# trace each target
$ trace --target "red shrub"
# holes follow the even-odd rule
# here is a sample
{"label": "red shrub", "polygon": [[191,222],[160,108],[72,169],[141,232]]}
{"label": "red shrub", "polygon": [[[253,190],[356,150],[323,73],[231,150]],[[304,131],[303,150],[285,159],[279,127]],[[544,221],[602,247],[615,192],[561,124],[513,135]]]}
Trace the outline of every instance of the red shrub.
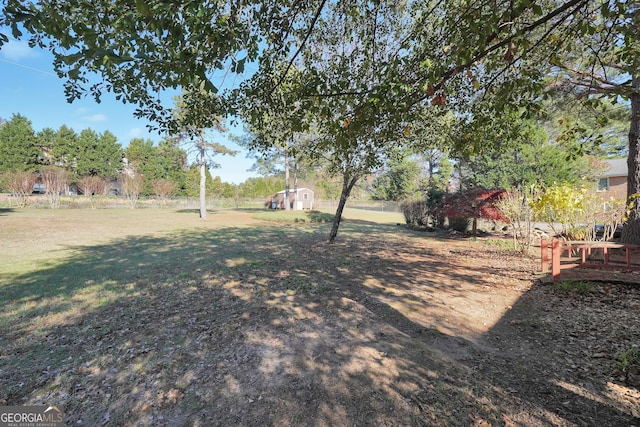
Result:
{"label": "red shrub", "polygon": [[491,220],[508,223],[509,221],[495,204],[508,194],[505,189],[491,189],[473,188],[445,196],[438,210],[441,214],[450,218],[467,218]]}

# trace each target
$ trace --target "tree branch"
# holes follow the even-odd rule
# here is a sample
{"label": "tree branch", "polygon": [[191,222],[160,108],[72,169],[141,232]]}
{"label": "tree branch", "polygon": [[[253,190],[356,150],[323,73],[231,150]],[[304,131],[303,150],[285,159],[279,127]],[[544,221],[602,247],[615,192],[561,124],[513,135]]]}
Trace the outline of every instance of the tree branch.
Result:
{"label": "tree branch", "polygon": [[326,93],[303,93],[301,96],[304,98],[311,98],[315,97],[322,98],[338,97],[343,96],[360,96],[370,94],[371,90],[362,91],[354,90],[352,91],[348,90],[336,92]]}
{"label": "tree branch", "polygon": [[494,76],[490,80],[485,87],[488,88],[492,86],[498,78],[517,62],[519,61],[529,53],[542,44],[543,41],[570,16],[578,10],[582,6],[580,5],[575,9],[571,11],[552,25],[537,41],[524,52],[519,55],[511,61],[501,70]]}
{"label": "tree branch", "polygon": [[[511,33],[510,35],[479,52],[466,63],[454,66],[445,72],[434,86],[434,90],[438,90],[452,77],[463,71],[471,65],[487,56],[491,53],[506,46],[517,36],[526,34],[531,32],[540,26],[548,22],[557,16],[573,8],[573,12],[583,7],[588,4],[588,0],[571,0],[558,8],[521,29]],[[431,95],[425,94],[417,99],[414,105],[423,101]],[[415,82],[419,83],[422,79]]]}
{"label": "tree branch", "polygon": [[[611,81],[592,72],[581,71],[573,69],[561,64],[553,64],[557,67],[566,71],[569,75],[573,75],[577,77],[577,79],[571,79],[571,82],[577,85],[577,86],[588,87],[596,91],[596,93],[605,93],[613,91],[617,88],[631,82],[631,80],[619,83]],[[593,84],[597,81],[597,85]]]}
{"label": "tree branch", "polygon": [[310,36],[318,20],[325,5],[327,0],[322,0],[315,14],[304,38],[295,53],[291,59],[288,63],[286,68],[275,86],[271,89],[270,95],[283,83],[285,79],[295,60],[302,50]]}

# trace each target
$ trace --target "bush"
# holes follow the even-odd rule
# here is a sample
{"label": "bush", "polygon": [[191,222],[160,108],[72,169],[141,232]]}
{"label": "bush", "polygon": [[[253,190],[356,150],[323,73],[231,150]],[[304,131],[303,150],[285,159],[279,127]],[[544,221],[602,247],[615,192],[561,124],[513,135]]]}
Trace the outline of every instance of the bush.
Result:
{"label": "bush", "polygon": [[453,218],[449,217],[448,218],[449,227],[454,230],[458,232],[465,233],[468,231],[471,224],[472,219],[468,218],[463,218],[457,217]]}
{"label": "bush", "polygon": [[[547,222],[555,234],[560,235],[566,235],[569,229],[575,230],[581,222],[584,222],[586,189],[582,188],[576,188],[566,182],[562,184],[555,184],[547,189],[530,202],[530,205],[534,215],[534,220]],[[560,224],[561,229],[557,229],[557,224]]]}
{"label": "bush", "polygon": [[[446,216],[449,220],[450,227],[457,231],[467,232],[469,224],[469,219],[473,219],[473,233],[476,234],[477,219],[507,222],[509,221],[497,206],[500,200],[506,196],[507,192],[502,189],[494,189],[472,188],[445,196],[440,204],[434,211]],[[460,221],[454,220],[460,217]]]}
{"label": "bush", "polygon": [[109,190],[109,182],[98,176],[83,176],[77,184],[78,188],[90,201],[92,209],[95,209],[99,206],[101,206],[104,198],[107,194]]}
{"label": "bush", "polygon": [[508,219],[513,233],[513,246],[514,250],[520,249],[523,254],[527,253],[532,244],[533,236],[533,214],[528,202],[536,196],[533,188],[529,188],[522,191],[510,192],[505,194],[505,196],[495,204],[501,211],[503,216]]}
{"label": "bush", "polygon": [[571,227],[573,228],[568,228],[565,232],[565,238],[568,240],[576,240],[580,241],[585,240],[594,240],[592,239],[587,239],[587,231],[588,231],[586,227]]}
{"label": "bush", "polygon": [[2,175],[3,187],[8,189],[19,207],[23,208],[27,206],[27,197],[32,194],[37,177],[32,172],[17,170],[7,171]]}
{"label": "bush", "polygon": [[430,211],[429,207],[428,202],[424,201],[410,201],[402,203],[400,207],[405,219],[406,224],[410,226],[417,227],[424,227],[428,226],[430,215]]}
{"label": "bush", "polygon": [[40,175],[42,182],[45,186],[45,190],[49,204],[52,209],[56,209],[60,207],[61,195],[68,191],[70,174],[65,170],[59,167],[53,166],[42,168]]}

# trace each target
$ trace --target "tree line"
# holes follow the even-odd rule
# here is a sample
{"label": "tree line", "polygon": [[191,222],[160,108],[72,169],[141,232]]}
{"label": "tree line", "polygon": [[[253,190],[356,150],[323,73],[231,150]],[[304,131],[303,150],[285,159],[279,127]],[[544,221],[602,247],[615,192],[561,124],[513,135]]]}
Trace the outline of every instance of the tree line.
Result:
{"label": "tree line", "polygon": [[[48,186],[55,193],[69,192],[69,185],[73,185],[80,193],[116,190],[123,195],[133,183],[128,179],[132,176],[141,177],[140,187],[134,191],[138,196],[154,196],[199,197],[199,173],[196,163],[189,161],[187,151],[178,145],[174,138],[166,137],[156,143],[150,139],[132,138],[124,148],[110,131],[99,133],[87,128],[78,132],[65,125],[56,130],[49,128],[35,131],[30,120],[21,114],[15,114],[8,120],[0,119],[0,176],[0,190],[7,191],[21,187],[20,193],[30,195],[37,183],[42,185],[35,188],[45,191]],[[238,184],[226,182],[209,172],[205,178],[208,197],[234,199],[260,199],[284,189],[284,173],[279,166],[282,159],[272,158],[256,163],[255,169],[263,176],[249,178]],[[338,183],[332,181],[321,168],[304,167],[300,174],[301,186],[313,186],[320,198],[335,199],[339,193]],[[362,192],[363,198],[366,191],[363,187]]]}
{"label": "tree line", "polygon": [[[508,150],[506,145],[528,131],[526,121],[545,109],[544,101],[558,93],[567,94],[572,101],[599,109],[606,102],[624,102],[632,109],[627,121],[628,192],[630,207],[622,238],[625,242],[640,242],[640,85],[638,35],[640,14],[636,3],[623,0],[503,1],[420,0],[411,2],[350,0],[336,1],[253,0],[222,3],[213,8],[207,3],[149,1],[114,9],[111,1],[84,1],[67,3],[5,1],[0,23],[16,37],[53,52],[55,72],[65,80],[65,91],[70,102],[88,94],[98,99],[108,90],[118,99],[139,106],[136,113],[171,134],[185,132],[195,136],[219,123],[219,117],[240,116],[254,137],[251,146],[258,151],[285,150],[286,157],[295,158],[297,150],[328,165],[328,170],[341,181],[340,200],[329,240],[334,241],[344,205],[359,181],[393,157],[398,146],[424,154],[434,147],[462,159]],[[566,121],[556,140],[573,141],[577,155],[602,140],[601,135],[575,136],[583,131],[577,122]],[[183,90],[183,115],[158,101],[157,93],[169,88]],[[216,87],[217,76],[233,76],[219,81],[242,83]],[[94,72],[102,78],[100,84],[87,77]],[[253,72],[236,80],[250,64]],[[514,162],[526,161],[524,157],[514,157]],[[9,39],[0,33],[0,44]]]}
{"label": "tree line", "polygon": [[[28,118],[20,114],[14,114],[10,119],[0,121],[0,174],[5,178],[0,181],[0,189],[7,191],[17,187],[17,182],[29,180],[22,192],[30,195],[36,183],[41,183],[43,192],[48,185],[58,193],[69,191],[69,185],[76,187],[80,193],[108,190],[116,190],[121,193],[127,176],[134,175],[142,177],[141,185],[137,193],[141,196],[171,196],[198,197],[199,174],[195,164],[190,163],[186,151],[169,138],[164,138],[157,144],[148,139],[133,138],[124,149],[111,132],[98,133],[91,129],[84,129],[79,133],[64,124],[57,130],[46,128],[36,132]],[[209,173],[207,177],[208,196],[234,198],[240,193],[242,197],[259,198],[280,190],[281,184],[275,179],[252,178],[239,185],[224,182],[219,176],[214,177]],[[53,173],[65,182],[61,187],[51,181]],[[96,188],[96,178],[104,181],[101,189]]]}

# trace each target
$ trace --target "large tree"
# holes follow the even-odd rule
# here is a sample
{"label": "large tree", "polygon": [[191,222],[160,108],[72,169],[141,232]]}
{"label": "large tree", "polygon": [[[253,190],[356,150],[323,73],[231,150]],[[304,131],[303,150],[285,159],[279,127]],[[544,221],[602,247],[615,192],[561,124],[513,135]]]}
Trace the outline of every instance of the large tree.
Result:
{"label": "large tree", "polygon": [[462,1],[452,0],[433,3],[428,1],[415,2],[414,41],[427,41],[414,47],[412,63],[421,65],[407,82],[416,90],[416,103],[428,99],[440,102],[443,96],[454,94],[455,83],[465,80],[477,90],[476,97],[493,98],[498,111],[520,109],[526,115],[534,112],[536,104],[546,92],[565,86],[571,86],[583,101],[597,102],[600,96],[629,101],[631,112],[628,141],[628,193],[633,204],[621,238],[625,242],[640,243],[640,201],[634,195],[640,192],[640,42],[639,38],[640,16],[638,3],[622,0],[602,1],[580,0],[539,2],[535,1]]}
{"label": "large tree", "polygon": [[255,177],[249,178],[242,183],[241,186],[243,196],[249,198],[263,198],[266,200],[267,196],[275,193],[281,190],[282,181],[280,177],[269,176],[265,177]]}
{"label": "large tree", "polygon": [[144,182],[143,187],[140,192],[145,195],[152,194],[151,182],[155,179],[161,178],[161,173],[158,172],[158,167],[156,159],[156,152],[153,141],[149,139],[139,138],[130,139],[128,146],[124,149],[124,155],[127,165],[127,172],[131,174],[135,173],[144,176]]}
{"label": "large tree", "polygon": [[107,179],[115,178],[122,167],[122,148],[117,139],[111,132],[107,131],[99,134],[89,128],[81,131],[72,150],[73,155],[71,163],[73,171],[76,177],[91,176],[98,176]]}
{"label": "large tree", "polygon": [[151,195],[155,194],[154,185],[154,181],[159,180],[168,180],[173,182],[175,191],[184,195],[186,189],[187,155],[185,151],[172,143],[168,139],[163,139],[158,145],[154,145],[153,141],[140,138],[134,138],[129,143],[125,151],[125,156],[128,162],[129,167],[144,176],[144,185],[142,191],[142,195]]}
{"label": "large tree", "polygon": [[47,127],[36,133],[37,143],[40,153],[40,158],[41,162],[45,165],[50,165],[53,163],[52,150],[55,143],[56,135],[56,131],[51,128]]}
{"label": "large tree", "polygon": [[[156,188],[163,189],[169,188],[165,182],[167,180],[172,183],[170,187],[175,195],[187,196],[187,174],[189,167],[186,151],[179,147],[171,138],[165,137],[157,145],[149,139],[135,138],[131,140],[124,151],[124,155],[126,159],[126,168],[143,175],[145,180],[142,192],[143,195],[153,195],[157,193]],[[160,184],[154,183],[159,180]]]}
{"label": "large tree", "polygon": [[281,90],[290,90],[291,87],[279,88],[279,92],[270,94],[268,108],[251,111],[252,105],[250,101],[240,110],[247,121],[245,128],[245,136],[236,139],[238,144],[248,149],[257,159],[255,166],[263,174],[272,175],[284,175],[284,206],[287,211],[291,206],[290,196],[291,180],[291,163],[297,164],[296,157],[301,157],[305,151],[300,150],[299,135],[295,131],[303,119],[300,115],[300,109],[290,108],[284,96],[277,96],[282,95]]}
{"label": "large tree", "polygon": [[69,172],[72,173],[74,168],[78,141],[78,134],[72,129],[63,124],[56,132],[50,153],[50,160],[52,164],[62,167]]}
{"label": "large tree", "polygon": [[14,170],[25,171],[35,171],[40,163],[41,157],[41,153],[37,139],[31,123],[27,118],[19,114],[14,114],[11,119],[0,126],[0,171]]}
{"label": "large tree", "polygon": [[[261,107],[266,99],[285,109],[303,131],[309,131],[313,134],[300,149],[311,158],[324,159],[331,173],[341,178],[340,198],[329,237],[330,243],[336,239],[345,204],[358,180],[382,164],[395,145],[403,141],[406,122],[401,88],[397,87],[395,72],[403,54],[400,48],[403,34],[401,25],[407,17],[405,7],[384,2],[360,3],[351,1],[328,4],[316,20],[314,29],[305,40],[306,44],[300,48],[299,61],[291,61],[287,66],[267,64],[261,68],[250,89],[256,92],[261,88],[266,88],[261,100],[255,101],[248,120],[259,120],[262,116]],[[268,109],[274,104],[266,103]]]}
{"label": "large tree", "polygon": [[162,172],[161,179],[167,179],[175,184],[177,194],[184,194],[186,190],[186,180],[188,165],[187,155],[186,151],[174,144],[170,138],[163,138],[158,144],[157,149],[158,155],[157,160],[159,168]]}
{"label": "large tree", "polygon": [[628,138],[630,106],[627,102],[613,102],[607,98],[600,99],[596,102],[576,102],[576,98],[580,95],[572,88],[565,85],[553,91],[551,97],[543,102],[543,114],[535,120],[544,127],[550,139],[563,145],[573,154],[587,154],[602,158],[627,156],[629,147]]}
{"label": "large tree", "polygon": [[470,187],[493,188],[502,188],[510,190],[529,188],[533,186],[546,187],[555,183],[566,182],[572,184],[585,183],[588,179],[595,180],[595,172],[589,158],[573,152],[573,147],[567,147],[560,143],[550,140],[544,129],[530,121],[526,121],[521,124],[521,131],[516,140],[509,141],[500,149],[482,153],[460,159],[464,172],[462,178],[464,185]]}
{"label": "large tree", "polygon": [[402,150],[396,150],[396,152],[392,153],[387,160],[383,170],[377,174],[372,184],[372,195],[374,199],[385,200],[400,201],[414,199],[419,196],[419,181],[420,167],[417,160]]}
{"label": "large tree", "polygon": [[[206,199],[207,193],[207,183],[211,178],[209,168],[216,168],[220,167],[212,158],[217,155],[235,155],[238,153],[219,143],[212,141],[209,132],[214,131],[220,133],[226,131],[223,117],[215,112],[223,109],[220,98],[206,90],[203,85],[196,90],[197,95],[191,91],[183,91],[182,96],[176,98],[176,103],[172,113],[180,126],[180,131],[173,135],[176,144],[184,146],[187,152],[191,151],[195,155],[196,163],[200,175],[199,184],[200,218],[207,219]],[[212,110],[205,110],[212,105],[217,106]]]}

